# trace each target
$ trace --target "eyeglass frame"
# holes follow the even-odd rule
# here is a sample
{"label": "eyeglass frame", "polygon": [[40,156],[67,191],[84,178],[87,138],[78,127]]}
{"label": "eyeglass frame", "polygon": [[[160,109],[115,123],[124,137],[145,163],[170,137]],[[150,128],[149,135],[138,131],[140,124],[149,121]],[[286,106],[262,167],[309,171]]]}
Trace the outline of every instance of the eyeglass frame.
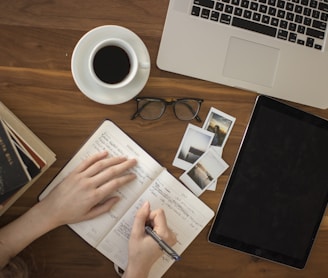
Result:
{"label": "eyeglass frame", "polygon": [[[157,120],[161,118],[165,112],[167,106],[172,105],[174,114],[176,118],[183,121],[187,121],[195,119],[199,122],[202,122],[201,118],[198,115],[199,112],[202,104],[204,100],[199,98],[172,98],[172,100],[168,101],[167,99],[154,97],[136,97],[135,99],[137,103],[137,111],[131,116],[131,120],[133,120],[139,116],[143,119],[140,115],[141,111],[143,110],[145,106],[139,108],[139,105],[138,105],[141,100],[145,100],[147,99],[152,100],[159,101],[165,104],[164,108],[162,112],[159,116],[159,117],[153,119],[144,119],[146,120]],[[195,114],[192,118],[187,120],[181,119],[178,117],[175,109],[175,105],[178,101],[179,102],[184,100],[190,100],[197,101],[198,103],[198,109]]]}

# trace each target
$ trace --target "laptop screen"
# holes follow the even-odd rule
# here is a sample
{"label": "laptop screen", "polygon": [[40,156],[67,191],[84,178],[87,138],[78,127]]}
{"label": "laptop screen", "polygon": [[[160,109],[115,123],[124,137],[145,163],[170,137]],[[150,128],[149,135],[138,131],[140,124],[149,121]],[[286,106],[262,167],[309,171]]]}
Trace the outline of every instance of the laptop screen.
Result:
{"label": "laptop screen", "polygon": [[267,97],[260,96],[257,101],[223,197],[209,235],[209,241],[294,267],[299,268],[304,267],[325,210],[328,198],[328,121],[284,104]]}

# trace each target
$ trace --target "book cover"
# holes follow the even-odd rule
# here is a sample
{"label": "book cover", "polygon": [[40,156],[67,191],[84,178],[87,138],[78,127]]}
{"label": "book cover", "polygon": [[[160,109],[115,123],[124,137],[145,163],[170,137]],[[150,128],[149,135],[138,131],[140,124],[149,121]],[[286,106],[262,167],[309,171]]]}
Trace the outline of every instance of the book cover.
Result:
{"label": "book cover", "polygon": [[[17,117],[0,101],[0,111],[1,133],[4,137],[0,137],[10,140],[12,146],[17,156],[21,163],[22,170],[24,170],[27,177],[31,177],[26,182],[16,188],[13,189],[11,182],[9,189],[3,182],[2,188],[2,192],[6,191],[7,192],[0,196],[0,217],[31,185],[56,161],[56,155]],[[0,162],[0,165],[3,169],[6,162],[5,160]],[[4,159],[4,152],[0,150],[0,155],[1,159]],[[4,176],[2,173],[0,176],[2,176],[4,181]]]}
{"label": "book cover", "polygon": [[21,158],[4,125],[0,119],[0,196],[2,196],[9,192],[13,191],[25,185],[31,178],[28,173],[26,167]]}

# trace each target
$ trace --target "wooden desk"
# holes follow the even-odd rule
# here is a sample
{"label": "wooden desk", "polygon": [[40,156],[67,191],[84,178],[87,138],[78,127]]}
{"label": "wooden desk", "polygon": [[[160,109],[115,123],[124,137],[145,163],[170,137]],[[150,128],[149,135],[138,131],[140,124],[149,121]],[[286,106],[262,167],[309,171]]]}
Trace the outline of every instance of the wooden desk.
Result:
{"label": "wooden desk", "polygon": [[[223,157],[228,164],[232,166],[255,100],[256,94],[243,91],[162,71],[157,68],[155,63],[166,12],[168,0],[149,1],[145,0],[98,0],[94,1],[76,0],[11,1],[3,0],[0,3],[0,100],[20,118],[57,154],[57,161],[34,186],[25,193],[0,219],[1,226],[12,220],[32,206],[42,189],[73,154],[105,117],[112,119],[153,156],[177,177],[183,172],[171,165],[187,124],[176,119],[170,108],[161,120],[153,122],[138,120],[130,121],[129,117],[136,110],[134,101],[115,106],[108,106],[96,103],[85,97],[77,88],[72,78],[70,67],[71,56],[75,45],[84,33],[97,26],[113,24],[125,26],[138,34],[144,41],[150,52],[152,69],[149,80],[141,95],[165,97],[170,96],[179,97],[188,96],[205,98],[200,114],[203,120],[212,106],[238,118],[224,150]],[[208,226],[184,253],[182,261],[178,262],[167,272],[166,277],[246,277],[328,277],[328,216],[326,212],[306,268],[300,271],[262,260],[221,247],[211,245],[207,242]],[[31,244],[24,252],[30,259],[34,277],[116,277],[112,262],[108,260],[86,243],[67,227],[63,226],[49,233]],[[219,179],[216,192],[206,192],[200,198],[216,211],[231,168]],[[328,118],[328,111],[296,105],[310,112]]]}

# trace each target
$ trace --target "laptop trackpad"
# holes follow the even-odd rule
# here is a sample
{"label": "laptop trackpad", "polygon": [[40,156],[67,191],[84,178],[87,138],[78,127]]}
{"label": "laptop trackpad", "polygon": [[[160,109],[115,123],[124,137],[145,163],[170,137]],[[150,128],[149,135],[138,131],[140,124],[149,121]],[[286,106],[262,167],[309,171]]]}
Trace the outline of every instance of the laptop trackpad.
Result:
{"label": "laptop trackpad", "polygon": [[279,49],[237,38],[232,37],[229,44],[223,72],[224,76],[269,87],[272,87],[274,82],[276,70],[278,65],[279,57]]}

